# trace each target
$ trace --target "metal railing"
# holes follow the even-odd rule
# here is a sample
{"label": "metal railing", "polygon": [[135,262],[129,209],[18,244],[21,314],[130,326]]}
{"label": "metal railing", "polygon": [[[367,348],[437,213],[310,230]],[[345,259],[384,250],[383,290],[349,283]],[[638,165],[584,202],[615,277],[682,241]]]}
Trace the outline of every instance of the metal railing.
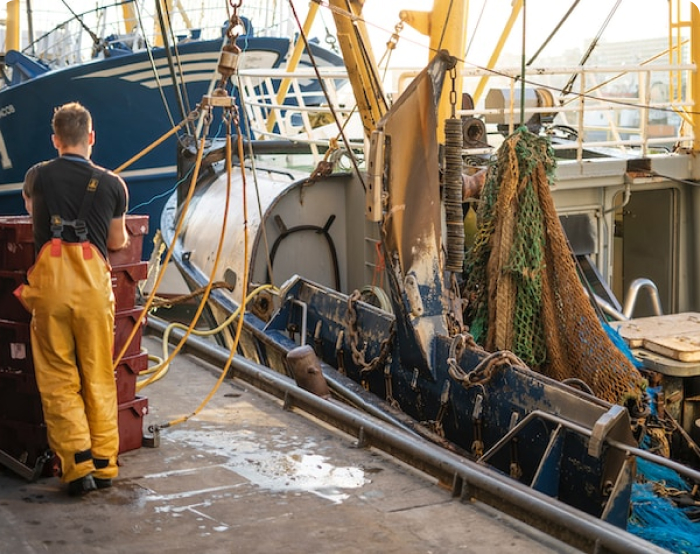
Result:
{"label": "metal railing", "polygon": [[[471,110],[458,110],[458,115],[470,117],[483,117],[487,122],[502,121],[502,130],[511,134],[520,122],[529,122],[533,116],[554,116],[549,123],[551,128],[564,127],[575,131],[576,160],[583,160],[585,148],[614,148],[622,150],[633,148],[641,151],[641,155],[648,155],[694,139],[687,115],[694,107],[692,101],[670,102],[667,98],[670,76],[680,74],[680,81],[687,84],[696,68],[694,64],[675,65],[659,64],[647,64],[632,66],[612,66],[570,67],[529,69],[525,79],[526,87],[537,92],[534,103],[526,104],[522,114],[520,102],[521,90],[520,69],[500,69],[496,72],[480,69],[465,69],[462,73],[465,91],[469,92],[470,86],[483,76],[490,76],[496,90],[501,84],[508,102],[506,106],[488,106],[488,94],[483,105]],[[563,81],[575,75],[576,87],[564,95]],[[553,149],[571,149],[571,144],[554,144]],[[545,106],[542,102],[542,97],[551,99]]]}
{"label": "metal railing", "polygon": [[[289,72],[283,69],[239,69],[238,90],[246,115],[247,124],[255,139],[287,140],[309,144],[316,162],[320,160],[324,150],[341,139],[335,117],[337,117],[341,126],[349,124],[353,120],[354,104],[345,69],[340,68],[319,68],[318,74],[310,68]],[[360,149],[364,144],[360,130],[351,128],[349,136],[352,148]],[[279,91],[284,88],[285,80],[290,84],[286,97],[280,100]],[[274,126],[268,125],[272,119]],[[322,83],[317,79],[320,74]]]}
{"label": "metal railing", "polygon": [[[643,156],[667,152],[678,146],[689,144],[694,138],[687,114],[694,109],[692,101],[670,102],[665,96],[670,75],[681,74],[681,82],[688,83],[695,64],[675,65],[655,64],[632,66],[565,67],[545,69],[531,69],[526,81],[526,104],[521,115],[519,69],[501,69],[497,73],[481,69],[467,69],[462,72],[465,93],[473,90],[478,79],[486,75],[491,75],[491,87],[488,95],[473,109],[456,110],[457,115],[464,118],[476,118],[485,123],[490,140],[480,148],[470,148],[467,153],[486,154],[493,152],[500,142],[495,135],[508,135],[522,122],[540,121],[540,132],[555,134],[563,129],[567,131],[567,140],[553,142],[554,151],[568,151],[567,158],[581,160],[585,158],[587,149],[596,148],[601,152],[615,150],[621,153],[632,150]],[[310,69],[296,70],[240,70],[240,92],[246,105],[251,128],[258,138],[284,138],[319,145],[328,145],[329,140],[338,136],[327,101],[321,95],[317,74]],[[349,90],[340,89],[348,76],[343,70],[322,68],[321,77],[343,125],[353,116],[354,101]],[[387,77],[387,82],[398,82],[395,99],[419,70],[402,69]],[[574,74],[577,78],[575,89],[565,95],[561,94],[564,82]],[[290,80],[289,92],[284,100],[277,98],[283,78]],[[488,96],[495,91],[501,91],[502,102],[495,102]],[[276,125],[270,130],[265,122],[273,111]],[[353,137],[359,145],[363,140],[359,124]]]}

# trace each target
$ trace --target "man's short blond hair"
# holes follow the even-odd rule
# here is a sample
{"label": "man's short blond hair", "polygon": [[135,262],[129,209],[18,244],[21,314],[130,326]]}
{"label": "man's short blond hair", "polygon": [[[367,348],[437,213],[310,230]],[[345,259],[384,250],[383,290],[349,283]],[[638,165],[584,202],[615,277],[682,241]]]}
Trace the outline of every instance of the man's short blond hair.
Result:
{"label": "man's short blond hair", "polygon": [[56,108],[52,121],[53,132],[63,145],[70,146],[75,146],[87,143],[90,134],[92,130],[92,118],[90,112],[78,102],[71,102]]}

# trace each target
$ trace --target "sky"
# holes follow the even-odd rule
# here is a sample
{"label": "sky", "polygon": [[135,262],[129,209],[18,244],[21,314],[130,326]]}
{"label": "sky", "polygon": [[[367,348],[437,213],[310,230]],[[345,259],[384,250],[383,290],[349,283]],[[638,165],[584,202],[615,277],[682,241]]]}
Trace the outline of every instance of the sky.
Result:
{"label": "sky", "polygon": [[[605,41],[630,40],[636,38],[653,38],[665,36],[669,0],[621,0],[619,7],[611,19],[601,39]],[[491,52],[511,9],[512,0],[469,0],[470,20],[467,39],[471,44],[467,58],[481,65]],[[618,0],[582,0],[542,56],[573,47],[584,48],[596,35]],[[385,45],[399,19],[399,9],[425,10],[432,5],[431,0],[366,0],[364,10],[376,57],[381,57],[385,50]],[[535,52],[571,6],[575,0],[525,0],[526,28],[526,56]],[[395,64],[416,65],[416,61],[427,62],[428,53],[425,47],[427,40],[407,26],[400,35],[399,48],[393,55]],[[522,19],[514,27],[506,52],[520,55],[522,48]],[[93,8],[97,0],[66,0],[76,13]],[[323,37],[323,25],[332,26],[332,14],[326,9],[321,9],[321,22],[315,27]],[[35,11],[44,4],[58,10],[62,5],[62,0],[31,0]],[[308,7],[310,0],[293,0],[296,9],[302,18]],[[682,9],[688,12],[691,0],[681,0]],[[243,13],[247,4],[254,4],[257,0],[241,0]],[[229,0],[220,0],[222,7],[228,4]]]}
{"label": "sky", "polygon": [[[622,0],[600,39],[606,41],[616,41],[662,37],[667,34],[668,0]],[[472,43],[467,56],[482,64],[492,50],[510,13],[512,0],[469,0],[470,16],[467,41]],[[554,54],[564,48],[578,47],[585,48],[598,33],[615,4],[617,0],[582,0],[542,55]],[[526,57],[534,53],[563,17],[574,0],[525,0],[525,15]],[[366,20],[386,22],[373,28],[375,34],[383,36],[385,42],[398,18],[398,9],[387,4],[400,5],[406,9],[425,9],[426,0],[404,0],[397,2],[367,0],[365,10]],[[505,51],[520,55],[522,48],[522,18],[515,25]],[[426,42],[419,34],[411,29],[405,29],[400,40]],[[406,56],[411,61],[420,50],[416,47],[415,53]],[[689,10],[690,1],[684,0],[684,9]]]}

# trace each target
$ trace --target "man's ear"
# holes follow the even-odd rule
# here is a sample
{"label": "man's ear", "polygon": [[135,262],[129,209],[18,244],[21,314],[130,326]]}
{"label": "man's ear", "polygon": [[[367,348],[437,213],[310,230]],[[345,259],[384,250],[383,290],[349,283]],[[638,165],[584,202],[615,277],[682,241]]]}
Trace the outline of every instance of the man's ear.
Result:
{"label": "man's ear", "polygon": [[95,131],[94,129],[90,131],[88,138],[88,143],[91,147],[92,146],[95,144],[96,136]]}
{"label": "man's ear", "polygon": [[58,150],[59,150],[61,146],[60,139],[54,134],[52,134],[51,137],[52,142],[55,149]]}

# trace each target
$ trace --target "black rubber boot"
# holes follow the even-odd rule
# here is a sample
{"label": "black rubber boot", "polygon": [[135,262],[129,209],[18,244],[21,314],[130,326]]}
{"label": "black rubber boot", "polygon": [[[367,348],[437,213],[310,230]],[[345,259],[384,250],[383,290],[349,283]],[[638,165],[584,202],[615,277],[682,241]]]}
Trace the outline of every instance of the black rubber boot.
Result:
{"label": "black rubber boot", "polygon": [[92,491],[96,490],[97,486],[91,474],[85,476],[75,480],[68,483],[68,492],[69,496],[75,497],[82,496]]}
{"label": "black rubber boot", "polygon": [[110,488],[112,485],[112,479],[108,478],[103,478],[93,477],[94,482],[97,488],[100,489]]}

